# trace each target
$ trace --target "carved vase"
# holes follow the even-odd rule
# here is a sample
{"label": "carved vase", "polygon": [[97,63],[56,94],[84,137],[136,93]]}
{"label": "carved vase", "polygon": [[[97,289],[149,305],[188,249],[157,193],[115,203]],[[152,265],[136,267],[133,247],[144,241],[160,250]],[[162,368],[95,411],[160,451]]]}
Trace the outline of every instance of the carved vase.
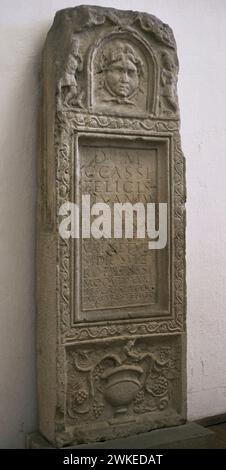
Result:
{"label": "carved vase", "polygon": [[106,380],[104,392],[104,396],[107,401],[115,408],[115,413],[117,414],[126,413],[128,406],[134,398],[141,387],[141,383],[140,379],[143,372],[142,368],[138,366],[127,365],[120,366],[108,369],[102,374],[102,378]]}

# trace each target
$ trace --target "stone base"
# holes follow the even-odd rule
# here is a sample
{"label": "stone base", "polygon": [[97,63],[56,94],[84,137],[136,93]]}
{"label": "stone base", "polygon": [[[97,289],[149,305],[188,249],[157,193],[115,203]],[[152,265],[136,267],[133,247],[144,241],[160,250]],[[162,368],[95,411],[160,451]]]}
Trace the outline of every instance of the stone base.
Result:
{"label": "stone base", "polygon": [[[84,444],[71,447],[65,447],[65,449],[108,449],[112,448],[117,449],[201,449],[214,448],[215,438],[215,433],[195,423],[186,423],[188,424],[173,427],[155,430],[121,439],[110,440],[103,442],[88,444]],[[36,432],[28,435],[27,438],[27,449],[49,449],[54,448],[40,433]]]}

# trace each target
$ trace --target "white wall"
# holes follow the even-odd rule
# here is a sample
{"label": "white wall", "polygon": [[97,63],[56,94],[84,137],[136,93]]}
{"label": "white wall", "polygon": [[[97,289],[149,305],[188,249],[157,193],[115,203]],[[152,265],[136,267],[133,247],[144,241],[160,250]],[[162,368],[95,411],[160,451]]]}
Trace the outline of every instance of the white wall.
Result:
{"label": "white wall", "polygon": [[[173,28],[177,42],[180,61],[179,92],[182,126],[182,139],[184,152],[187,159],[187,187],[188,191],[187,218],[188,353],[188,416],[193,419],[226,412],[226,317],[225,312],[226,290],[226,216],[225,176],[226,167],[226,0],[107,0],[90,2],[86,0],[84,4],[94,4],[145,11],[155,14]],[[81,3],[73,0],[1,0],[0,7],[1,80],[0,95],[1,110],[0,205],[0,308],[0,448],[24,447],[24,433],[36,429],[35,340],[34,269],[34,247],[35,225],[37,114],[39,105],[39,77],[41,49],[56,10]]]}

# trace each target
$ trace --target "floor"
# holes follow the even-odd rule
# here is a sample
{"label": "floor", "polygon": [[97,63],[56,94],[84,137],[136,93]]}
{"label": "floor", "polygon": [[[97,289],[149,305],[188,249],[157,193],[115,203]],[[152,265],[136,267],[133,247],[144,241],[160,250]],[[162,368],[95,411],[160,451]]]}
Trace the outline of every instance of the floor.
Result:
{"label": "floor", "polygon": [[213,426],[208,426],[208,429],[214,432],[215,432],[216,438],[215,444],[215,448],[220,449],[226,449],[226,422],[224,422],[224,423],[212,425]]}

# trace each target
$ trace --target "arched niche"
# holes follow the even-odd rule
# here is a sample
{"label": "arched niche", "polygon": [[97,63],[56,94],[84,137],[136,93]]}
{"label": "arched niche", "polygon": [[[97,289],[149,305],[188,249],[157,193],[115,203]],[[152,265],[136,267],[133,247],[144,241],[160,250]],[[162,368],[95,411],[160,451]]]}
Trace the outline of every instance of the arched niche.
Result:
{"label": "arched niche", "polygon": [[92,112],[100,112],[106,114],[112,114],[123,114],[135,116],[148,115],[154,115],[156,111],[157,81],[158,72],[157,67],[157,63],[153,53],[146,41],[135,33],[126,31],[111,34],[99,39],[91,49],[88,59],[89,98],[89,107]]}

